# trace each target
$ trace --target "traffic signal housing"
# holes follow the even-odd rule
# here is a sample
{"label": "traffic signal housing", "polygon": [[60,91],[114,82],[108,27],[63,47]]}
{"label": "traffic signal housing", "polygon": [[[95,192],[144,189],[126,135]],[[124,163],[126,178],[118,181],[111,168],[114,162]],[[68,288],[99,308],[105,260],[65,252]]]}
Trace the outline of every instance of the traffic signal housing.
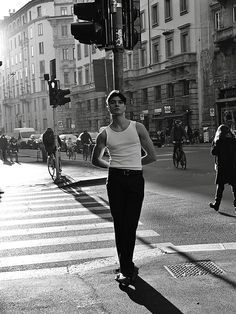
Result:
{"label": "traffic signal housing", "polygon": [[123,34],[124,48],[128,50],[133,50],[133,49],[137,44],[141,45],[141,29],[140,8],[140,0],[122,0],[122,5],[123,27]]}
{"label": "traffic signal housing", "polygon": [[70,89],[64,89],[66,90],[58,89],[57,97],[57,101],[59,106],[62,106],[71,101],[70,97],[64,97],[69,94],[70,94]]}
{"label": "traffic signal housing", "polygon": [[50,102],[50,106],[55,107],[53,108],[57,107],[57,98],[58,88],[57,81],[55,80],[50,80],[52,81],[48,81],[49,87],[49,94]]}
{"label": "traffic signal housing", "polygon": [[90,45],[91,44],[96,44],[100,48],[110,47],[112,44],[111,18],[111,0],[95,0],[94,2],[84,3],[80,3],[74,4],[74,13],[77,17],[78,21],[71,24],[71,34],[81,43]]}

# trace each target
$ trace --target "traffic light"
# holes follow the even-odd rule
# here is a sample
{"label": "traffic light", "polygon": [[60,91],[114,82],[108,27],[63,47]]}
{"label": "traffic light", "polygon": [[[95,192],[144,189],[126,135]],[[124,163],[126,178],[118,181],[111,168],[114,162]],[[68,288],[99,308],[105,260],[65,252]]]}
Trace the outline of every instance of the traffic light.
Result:
{"label": "traffic light", "polygon": [[55,107],[53,108],[57,107],[58,103],[57,105],[57,96],[58,90],[57,81],[55,80],[50,80],[52,81],[48,81],[49,87],[49,94],[50,102],[50,106]]}
{"label": "traffic light", "polygon": [[84,3],[80,3],[74,4],[74,13],[80,21],[75,22],[71,24],[71,33],[80,43],[87,44],[96,44],[100,48],[110,47],[112,44],[111,19],[111,0],[95,0],[94,2]]}
{"label": "traffic light", "polygon": [[122,4],[123,26],[123,34],[124,48],[128,50],[133,50],[134,46],[141,43],[141,29],[140,8],[140,0],[122,0]]}
{"label": "traffic light", "polygon": [[71,101],[70,97],[64,97],[69,94],[70,94],[70,89],[64,89],[66,90],[58,89],[57,98],[57,102],[59,106],[65,105],[67,103]]}

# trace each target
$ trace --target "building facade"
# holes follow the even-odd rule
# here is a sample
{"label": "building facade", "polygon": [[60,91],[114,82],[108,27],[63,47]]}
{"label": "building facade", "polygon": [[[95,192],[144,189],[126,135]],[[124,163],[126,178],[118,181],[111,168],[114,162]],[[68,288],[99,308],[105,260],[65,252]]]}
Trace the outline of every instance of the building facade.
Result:
{"label": "building facade", "polygon": [[[34,127],[38,133],[42,133],[48,127],[53,127],[53,119],[52,108],[50,108],[47,81],[45,81],[44,74],[50,73],[50,60],[56,59],[57,71],[57,77],[61,82],[61,88],[67,87],[68,88],[75,84],[74,79],[74,60],[73,49],[74,41],[70,42],[70,33],[69,26],[72,20],[73,6],[73,2],[66,0],[33,0],[28,3],[19,10],[6,17],[1,22],[1,59],[3,62],[1,69],[1,86],[0,90],[2,119],[2,131],[8,134],[12,134],[14,127]],[[73,115],[71,104],[59,109],[58,116],[65,118],[64,125],[68,127],[67,132],[71,131],[71,123]]]}

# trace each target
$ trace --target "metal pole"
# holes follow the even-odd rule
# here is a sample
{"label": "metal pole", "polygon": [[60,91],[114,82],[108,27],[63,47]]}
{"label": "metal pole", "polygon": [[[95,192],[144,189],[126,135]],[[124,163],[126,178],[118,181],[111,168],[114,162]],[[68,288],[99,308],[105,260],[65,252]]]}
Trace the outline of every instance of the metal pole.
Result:
{"label": "metal pole", "polygon": [[123,91],[123,53],[124,49],[123,42],[123,31],[122,10],[122,4],[121,0],[113,0],[113,7],[114,17],[113,21],[114,37],[115,37],[113,53],[114,55],[114,69],[115,89],[117,89]]}
{"label": "metal pole", "polygon": [[60,172],[59,165],[59,161],[58,144],[59,146],[58,141],[58,130],[57,123],[56,112],[56,108],[53,107],[53,115],[54,131],[54,137],[56,149],[55,154],[55,158],[56,174],[56,179],[55,181],[60,179]]}

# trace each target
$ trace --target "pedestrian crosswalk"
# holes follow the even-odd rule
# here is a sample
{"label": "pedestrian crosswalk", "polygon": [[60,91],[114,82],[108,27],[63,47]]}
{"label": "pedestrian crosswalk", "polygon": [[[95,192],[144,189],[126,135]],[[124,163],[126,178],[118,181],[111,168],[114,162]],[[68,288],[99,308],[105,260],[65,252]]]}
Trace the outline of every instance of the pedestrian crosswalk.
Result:
{"label": "pedestrian crosswalk", "polygon": [[[99,197],[91,188],[69,188],[64,190],[52,187],[51,188],[41,186],[10,190],[6,191],[0,203],[0,280],[5,279],[12,278],[13,274],[18,278],[27,274],[33,277],[33,272],[38,273],[40,269],[46,274],[53,270],[68,269],[69,266],[74,265],[101,258],[115,257],[116,253],[112,219],[107,202]],[[140,252],[158,247],[158,234],[152,230],[148,230],[140,221],[137,233],[137,242],[135,251]]]}

